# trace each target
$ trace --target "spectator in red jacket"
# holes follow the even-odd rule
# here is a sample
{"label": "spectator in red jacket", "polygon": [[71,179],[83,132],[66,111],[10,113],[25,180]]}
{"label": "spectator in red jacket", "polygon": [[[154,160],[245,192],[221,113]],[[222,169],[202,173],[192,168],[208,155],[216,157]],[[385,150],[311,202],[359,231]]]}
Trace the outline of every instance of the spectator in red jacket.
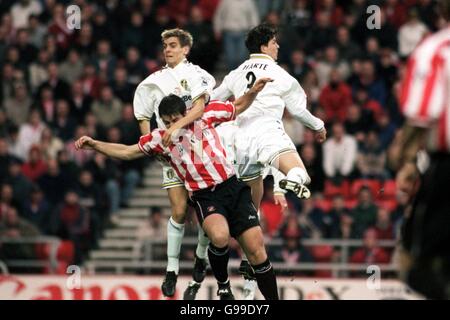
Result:
{"label": "spectator in red jacket", "polygon": [[335,121],[344,122],[347,114],[347,110],[352,103],[352,98],[351,89],[346,83],[342,81],[340,73],[338,69],[333,69],[330,74],[330,80],[329,84],[325,86],[321,92],[319,100],[321,105],[324,109],[326,114],[326,122],[331,122]]}
{"label": "spectator in red jacket", "polygon": [[382,248],[377,246],[377,234],[376,230],[371,228],[367,230],[364,234],[363,243],[363,247],[355,251],[351,257],[350,260],[351,263],[368,264],[386,264],[390,262],[390,258],[388,253]]}
{"label": "spectator in red jacket", "polygon": [[28,161],[22,165],[22,169],[23,175],[29,179],[34,182],[40,177],[47,172],[47,164],[43,159],[41,150],[39,145],[34,144],[30,149],[29,154]]}

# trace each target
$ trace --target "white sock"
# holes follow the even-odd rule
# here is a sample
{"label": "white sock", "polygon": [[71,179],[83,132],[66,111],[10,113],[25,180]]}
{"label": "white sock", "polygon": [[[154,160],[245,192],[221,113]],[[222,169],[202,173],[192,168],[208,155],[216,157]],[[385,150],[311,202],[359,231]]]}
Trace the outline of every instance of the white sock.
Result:
{"label": "white sock", "polygon": [[209,239],[206,235],[202,228],[199,227],[198,234],[198,243],[196,249],[196,253],[197,257],[201,259],[205,259],[207,255],[207,250],[209,243]]}
{"label": "white sock", "polygon": [[310,179],[306,171],[306,170],[303,169],[299,167],[295,167],[291,169],[286,176],[286,179],[292,181],[302,184],[302,185],[307,184],[310,182]]}
{"label": "white sock", "polygon": [[174,221],[171,217],[167,226],[167,252],[168,260],[167,271],[174,271],[177,275],[179,271],[179,258],[181,247],[182,239],[184,235],[184,231],[185,229],[184,224],[180,224]]}

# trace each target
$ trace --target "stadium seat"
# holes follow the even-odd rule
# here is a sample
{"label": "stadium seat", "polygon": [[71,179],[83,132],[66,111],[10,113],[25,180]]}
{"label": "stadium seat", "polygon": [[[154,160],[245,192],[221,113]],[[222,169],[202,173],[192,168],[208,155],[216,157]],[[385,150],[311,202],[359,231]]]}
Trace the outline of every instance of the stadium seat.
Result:
{"label": "stadium seat", "polygon": [[331,210],[332,206],[332,200],[330,199],[317,199],[315,202],[315,207],[319,208],[320,209],[325,212],[329,212]]}
{"label": "stadium seat", "polygon": [[396,185],[395,180],[386,180],[382,187],[382,194],[381,198],[384,199],[395,199],[396,197],[397,188]]}
{"label": "stadium seat", "polygon": [[385,208],[391,212],[395,210],[396,209],[398,204],[396,199],[387,199],[383,200],[378,200],[375,202],[377,206]]}
{"label": "stadium seat", "polygon": [[330,180],[326,180],[325,183],[324,190],[324,194],[325,198],[330,199],[337,195],[341,195],[345,198],[349,197],[350,187],[350,183],[346,180],[343,181],[340,185],[336,185],[332,182]]}
{"label": "stadium seat", "polygon": [[351,196],[352,198],[356,198],[360,189],[365,186],[369,188],[371,191],[373,198],[375,199],[379,198],[380,195],[381,185],[380,181],[376,180],[361,179],[357,179],[352,183],[351,188]]}

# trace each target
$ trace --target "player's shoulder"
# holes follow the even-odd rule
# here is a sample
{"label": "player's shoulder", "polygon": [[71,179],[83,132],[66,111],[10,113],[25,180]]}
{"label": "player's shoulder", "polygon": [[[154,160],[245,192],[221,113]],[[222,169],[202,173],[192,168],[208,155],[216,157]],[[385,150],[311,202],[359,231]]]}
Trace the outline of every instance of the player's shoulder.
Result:
{"label": "player's shoulder", "polygon": [[425,63],[431,62],[432,59],[444,49],[450,47],[450,27],[448,27],[435,33],[431,34],[427,36],[423,39],[412,53],[412,57],[418,58],[418,62]]}
{"label": "player's shoulder", "polygon": [[222,111],[234,107],[233,103],[229,101],[211,100],[205,108],[205,112],[210,111]]}

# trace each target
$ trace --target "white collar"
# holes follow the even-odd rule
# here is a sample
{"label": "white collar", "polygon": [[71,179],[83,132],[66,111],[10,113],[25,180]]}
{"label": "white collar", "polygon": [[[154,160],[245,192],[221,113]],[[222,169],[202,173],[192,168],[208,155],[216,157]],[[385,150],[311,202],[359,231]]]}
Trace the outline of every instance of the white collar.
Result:
{"label": "white collar", "polygon": [[268,59],[274,62],[276,61],[270,56],[266,54],[260,53],[253,53],[255,54],[250,54],[250,59]]}

